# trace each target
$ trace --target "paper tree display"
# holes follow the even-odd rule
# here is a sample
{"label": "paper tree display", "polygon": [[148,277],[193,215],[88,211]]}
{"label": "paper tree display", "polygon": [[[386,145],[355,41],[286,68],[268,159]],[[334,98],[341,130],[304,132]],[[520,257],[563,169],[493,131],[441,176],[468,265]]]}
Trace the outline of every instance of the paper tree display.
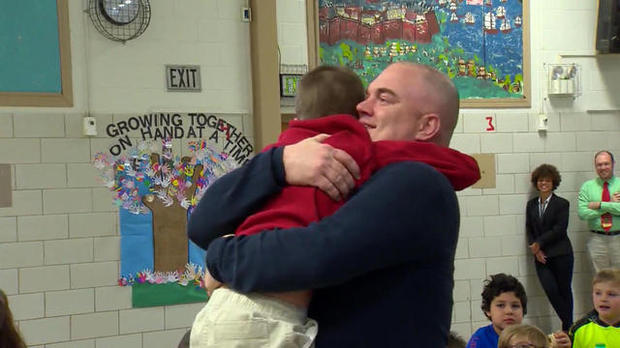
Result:
{"label": "paper tree display", "polygon": [[120,156],[112,156],[101,152],[95,156],[94,166],[99,169],[105,186],[115,193],[115,205],[133,214],[152,213],[153,267],[155,272],[184,274],[188,261],[188,243],[186,228],[188,214],[198,202],[209,185],[219,177],[234,168],[233,162],[227,160],[227,155],[211,149],[204,140],[189,143],[189,148],[192,156],[181,157],[172,155],[172,140],[166,139],[161,142],[161,153],[153,152],[155,144],[144,142]]}

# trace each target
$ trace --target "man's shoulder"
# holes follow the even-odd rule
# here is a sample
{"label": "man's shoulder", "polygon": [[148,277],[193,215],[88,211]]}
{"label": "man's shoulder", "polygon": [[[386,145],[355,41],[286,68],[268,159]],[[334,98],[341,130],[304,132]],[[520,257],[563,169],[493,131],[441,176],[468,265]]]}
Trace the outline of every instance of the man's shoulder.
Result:
{"label": "man's shoulder", "polygon": [[583,183],[581,188],[583,189],[593,185],[598,185],[597,180],[597,178],[595,178],[587,180]]}
{"label": "man's shoulder", "polygon": [[596,178],[592,179],[590,179],[583,182],[583,185],[589,185],[596,184]]}

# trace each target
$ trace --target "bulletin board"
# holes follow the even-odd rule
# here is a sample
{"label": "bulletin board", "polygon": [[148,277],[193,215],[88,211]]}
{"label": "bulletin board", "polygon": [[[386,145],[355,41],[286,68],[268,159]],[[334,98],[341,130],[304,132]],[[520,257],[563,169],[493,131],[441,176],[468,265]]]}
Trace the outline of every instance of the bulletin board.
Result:
{"label": "bulletin board", "polygon": [[[187,113],[153,112],[136,115],[109,124],[104,128],[111,141],[107,152],[97,153],[93,161],[94,167],[99,170],[102,184],[115,194],[114,203],[119,209],[120,249],[120,286],[132,286],[132,307],[145,307],[200,302],[206,301],[207,297],[204,287],[205,251],[187,239],[187,225],[193,210],[208,188],[216,179],[249,161],[255,149],[248,138],[234,125],[226,121],[232,117],[201,112]],[[184,156],[179,146],[184,143],[188,146]]]}
{"label": "bulletin board", "polygon": [[437,0],[427,1],[395,0],[388,2],[373,0],[306,0],[307,10],[309,64],[311,68],[320,65],[337,65],[349,67],[359,75],[366,86],[389,64],[400,61],[429,65],[449,76],[459,91],[462,107],[530,107],[530,94],[529,19],[529,0]]}
{"label": "bulletin board", "polygon": [[19,1],[0,1],[0,5],[0,59],[0,106],[30,106],[63,107],[73,106],[69,23],[68,12],[68,0],[21,0]]}

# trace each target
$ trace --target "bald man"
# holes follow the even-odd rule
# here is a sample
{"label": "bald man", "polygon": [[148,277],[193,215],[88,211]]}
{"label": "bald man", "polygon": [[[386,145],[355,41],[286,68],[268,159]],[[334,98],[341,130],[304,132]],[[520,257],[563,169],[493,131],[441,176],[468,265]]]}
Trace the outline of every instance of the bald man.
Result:
{"label": "bald man", "polygon": [[[385,167],[372,176],[335,214],[307,227],[271,230],[251,236],[217,239],[210,244],[207,255],[207,267],[213,278],[240,292],[268,292],[315,289],[307,314],[320,324],[315,347],[399,347],[410,345],[425,347],[445,347],[451,320],[454,254],[458,235],[459,211],[453,188],[444,176],[426,164],[415,162],[399,162]],[[308,185],[318,187],[336,199],[348,196],[360,169],[347,154],[322,143],[320,136],[296,144],[270,150],[257,156],[245,166],[215,182],[203,197],[200,211],[196,210],[190,221],[206,230],[231,233],[244,218],[255,211],[286,185]],[[373,141],[394,140],[431,142],[448,147],[458,114],[458,95],[454,86],[447,77],[429,67],[405,63],[389,65],[369,86],[366,99],[357,106],[361,123],[365,125]]]}

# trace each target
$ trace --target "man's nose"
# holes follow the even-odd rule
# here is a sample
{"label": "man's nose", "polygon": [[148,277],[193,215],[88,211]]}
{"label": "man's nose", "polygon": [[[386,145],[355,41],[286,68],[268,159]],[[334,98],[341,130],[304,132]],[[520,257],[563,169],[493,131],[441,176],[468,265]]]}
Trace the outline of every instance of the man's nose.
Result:
{"label": "man's nose", "polygon": [[370,115],[370,109],[371,111],[369,98],[366,99],[357,104],[356,108],[359,114],[361,114],[363,113],[367,115]]}

